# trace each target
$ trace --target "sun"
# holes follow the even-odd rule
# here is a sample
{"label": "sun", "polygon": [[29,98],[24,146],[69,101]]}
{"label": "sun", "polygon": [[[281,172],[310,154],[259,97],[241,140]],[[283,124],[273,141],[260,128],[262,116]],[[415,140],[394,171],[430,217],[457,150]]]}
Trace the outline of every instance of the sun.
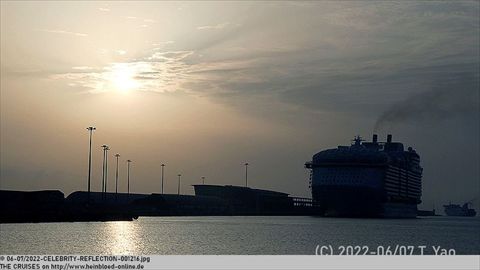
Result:
{"label": "sun", "polygon": [[112,68],[109,74],[108,79],[110,83],[112,88],[119,92],[126,93],[139,87],[139,82],[135,78],[137,72],[135,68],[124,63],[115,64]]}

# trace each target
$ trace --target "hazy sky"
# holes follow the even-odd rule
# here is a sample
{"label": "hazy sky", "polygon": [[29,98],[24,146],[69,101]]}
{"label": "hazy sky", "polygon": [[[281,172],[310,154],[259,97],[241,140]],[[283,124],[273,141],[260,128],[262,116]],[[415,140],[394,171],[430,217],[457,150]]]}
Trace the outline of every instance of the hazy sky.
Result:
{"label": "hazy sky", "polygon": [[110,144],[109,190],[114,190],[114,153],[120,153],[120,190],[125,190],[126,159],[132,159],[132,192],[160,192],[160,163],[166,163],[166,192],[176,193],[176,174],[182,173],[182,193],[193,194],[190,185],[201,182],[200,177],[205,175],[207,183],[240,185],[244,183],[244,162],[249,161],[250,186],[286,192],[298,196],[309,196],[308,173],[302,166],[317,151],[347,144],[354,135],[359,134],[369,139],[375,130],[383,140],[388,132],[420,153],[424,169],[423,208],[439,207],[443,203],[469,200],[480,195],[479,158],[479,24],[480,10],[478,1],[406,2],[354,1],[278,2],[9,2],[1,1],[1,189],[59,189],[66,193],[86,189],[88,146],[87,126],[95,125],[92,189],[101,190],[101,144]]}

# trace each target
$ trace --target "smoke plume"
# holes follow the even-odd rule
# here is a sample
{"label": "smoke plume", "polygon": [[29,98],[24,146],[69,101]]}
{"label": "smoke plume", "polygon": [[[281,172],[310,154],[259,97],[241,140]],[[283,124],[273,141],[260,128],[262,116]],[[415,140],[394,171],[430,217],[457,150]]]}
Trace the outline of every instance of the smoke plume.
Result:
{"label": "smoke plume", "polygon": [[374,128],[375,132],[401,123],[425,121],[429,122],[458,117],[467,118],[474,118],[478,119],[479,115],[479,77],[478,73],[464,73],[456,75],[454,79],[450,78],[445,78],[437,81],[431,89],[421,93],[408,97],[407,99],[395,104],[381,115],[376,122]]}

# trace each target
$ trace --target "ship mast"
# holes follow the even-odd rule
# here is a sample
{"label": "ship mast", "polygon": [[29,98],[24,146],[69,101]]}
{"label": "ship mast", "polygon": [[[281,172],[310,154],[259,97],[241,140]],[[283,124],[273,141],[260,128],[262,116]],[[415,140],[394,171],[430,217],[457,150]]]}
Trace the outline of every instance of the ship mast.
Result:
{"label": "ship mast", "polygon": [[358,146],[360,145],[362,141],[364,141],[360,135],[356,135],[352,141],[353,143],[352,145]]}

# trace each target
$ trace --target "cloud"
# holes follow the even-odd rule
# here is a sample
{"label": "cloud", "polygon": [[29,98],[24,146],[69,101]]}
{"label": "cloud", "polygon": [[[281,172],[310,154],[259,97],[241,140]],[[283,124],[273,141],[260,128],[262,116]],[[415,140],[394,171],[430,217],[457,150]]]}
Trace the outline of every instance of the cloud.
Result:
{"label": "cloud", "polygon": [[170,40],[166,41],[163,41],[155,43],[152,43],[153,46],[158,46],[171,44],[175,43],[174,41]]}
{"label": "cloud", "polygon": [[83,70],[81,71],[88,70],[94,70],[95,68],[87,66],[74,66],[76,67],[72,67],[72,69],[77,70]]}
{"label": "cloud", "polygon": [[[362,115],[380,114],[390,106],[415,94],[429,91],[436,80],[456,72],[468,72],[472,70],[472,61],[478,63],[478,33],[478,5],[439,3],[363,3],[342,2],[331,4],[322,3],[303,11],[302,16],[288,13],[287,9],[277,8],[261,13],[265,20],[257,20],[255,25],[245,24],[241,31],[224,31],[207,39],[194,49],[205,56],[204,62],[223,63],[221,69],[204,72],[202,83],[192,82],[192,86],[198,84],[195,90],[208,89],[214,91],[234,93],[254,102],[258,95],[268,95],[284,103],[302,106],[307,110],[355,113]],[[249,66],[239,70],[233,65],[250,60]],[[281,46],[289,49],[274,51],[275,46]],[[271,19],[282,16],[282,21]],[[230,48],[247,48],[234,51]],[[261,46],[268,49],[255,50]],[[204,29],[217,29],[211,26]],[[252,21],[256,18],[252,13]]]}
{"label": "cloud", "polygon": [[97,9],[100,11],[104,12],[108,12],[111,10],[108,8],[102,7]]}
{"label": "cloud", "polygon": [[229,26],[231,24],[227,22],[226,22],[215,25],[210,25],[200,26],[196,28],[199,30],[214,30],[223,29]]}
{"label": "cloud", "polygon": [[170,46],[175,43],[173,40],[169,40],[165,41],[161,41],[150,44],[154,47],[153,50],[163,50],[165,46]]}
{"label": "cloud", "polygon": [[64,30],[52,29],[38,29],[35,31],[38,31],[50,33],[57,34],[71,35],[83,37],[89,36],[88,35],[84,33],[74,32]]}
{"label": "cloud", "polygon": [[[194,94],[207,94],[214,99],[221,93],[230,93],[255,103],[257,96],[269,95],[281,103],[302,107],[307,111],[340,112],[363,114],[380,114],[398,102],[418,93],[428,92],[434,81],[451,73],[448,69],[454,69],[458,72],[467,72],[472,59],[478,59],[478,30],[476,12],[478,5],[453,5],[441,3],[354,3],[350,2],[328,3],[314,3],[307,8],[297,9],[304,15],[291,14],[288,7],[277,5],[252,9],[248,20],[234,24],[227,22],[196,27],[200,30],[212,30],[228,28],[228,31],[212,31],[211,35],[199,34],[191,39],[195,41],[185,45],[189,40],[155,42],[155,48],[144,57],[130,62],[131,65],[148,62],[159,73],[137,74],[137,79],[153,81],[162,74],[171,79],[177,71],[178,87]],[[163,46],[172,44],[189,50],[166,50]],[[147,86],[152,86],[152,92],[159,88],[148,82],[144,90],[148,91]],[[230,25],[242,24],[241,29],[233,29]],[[283,21],[273,20],[281,16]],[[223,98],[218,102],[229,102]]]}
{"label": "cloud", "polygon": [[183,59],[193,54],[193,51],[167,51],[165,52],[156,52],[147,58],[147,60],[156,61],[178,61]]}

